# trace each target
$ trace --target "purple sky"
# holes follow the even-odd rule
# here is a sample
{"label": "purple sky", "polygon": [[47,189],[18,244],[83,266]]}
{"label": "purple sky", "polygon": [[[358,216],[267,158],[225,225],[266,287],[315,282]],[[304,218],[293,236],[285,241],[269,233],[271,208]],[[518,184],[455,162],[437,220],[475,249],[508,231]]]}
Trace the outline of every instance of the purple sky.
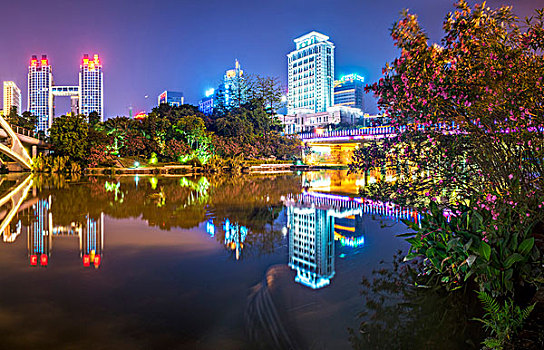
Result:
{"label": "purple sky", "polygon": [[[410,8],[411,12],[416,13],[433,41],[440,39],[443,17],[453,8],[451,0],[351,0],[317,0],[311,1],[289,0],[260,1],[254,0],[205,1],[165,0],[160,1],[138,0],[129,1],[115,0],[53,0],[45,1],[26,0],[11,2],[3,7],[2,26],[5,32],[1,37],[0,80],[14,80],[23,92],[23,111],[27,106],[27,68],[31,55],[47,54],[53,68],[55,85],[77,85],[79,64],[83,53],[100,54],[104,67],[104,92],[105,116],[128,115],[128,106],[133,106],[135,112],[152,108],[156,103],[157,95],[165,89],[183,91],[187,103],[197,104],[206,89],[217,85],[225,70],[233,66],[235,57],[239,59],[245,72],[278,77],[285,85],[287,78],[286,54],[294,48],[293,38],[314,30],[327,34],[336,47],[336,77],[353,72],[363,75],[368,83],[378,79],[385,62],[393,60],[397,53],[389,36],[389,30],[403,8]],[[504,3],[513,3],[515,13],[522,17],[530,15],[535,7],[544,6],[540,0],[487,1],[491,8]],[[69,99],[56,98],[57,116],[69,110]],[[367,96],[368,111],[372,113],[376,110],[371,98]]]}

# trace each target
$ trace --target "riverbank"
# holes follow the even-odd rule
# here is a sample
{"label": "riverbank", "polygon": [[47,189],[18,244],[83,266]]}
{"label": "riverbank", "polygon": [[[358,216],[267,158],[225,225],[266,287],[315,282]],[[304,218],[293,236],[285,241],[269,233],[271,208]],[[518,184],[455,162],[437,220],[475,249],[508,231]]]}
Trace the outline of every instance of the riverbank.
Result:
{"label": "riverbank", "polygon": [[[188,165],[165,165],[153,167],[152,166],[140,167],[112,167],[90,168],[85,169],[85,173],[91,175],[109,174],[132,175],[179,175],[204,173],[209,172],[203,167]],[[268,164],[263,164],[246,166],[241,168],[241,171],[245,173],[267,174],[290,173],[294,171],[303,171],[323,169],[323,167],[319,167],[306,165],[299,165],[280,163],[272,163]],[[223,167],[221,171],[228,171],[228,167]]]}

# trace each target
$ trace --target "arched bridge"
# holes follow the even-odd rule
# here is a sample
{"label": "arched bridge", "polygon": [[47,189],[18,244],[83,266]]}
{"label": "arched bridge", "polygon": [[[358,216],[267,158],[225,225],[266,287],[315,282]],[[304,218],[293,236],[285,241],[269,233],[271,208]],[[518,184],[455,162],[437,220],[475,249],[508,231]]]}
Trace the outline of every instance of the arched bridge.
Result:
{"label": "arched bridge", "polygon": [[0,143],[0,152],[16,162],[21,167],[26,170],[31,170],[32,164],[32,159],[23,145],[23,143],[32,146],[46,146],[45,142],[37,137],[33,132],[16,126],[12,126],[0,115],[0,139],[3,139]]}

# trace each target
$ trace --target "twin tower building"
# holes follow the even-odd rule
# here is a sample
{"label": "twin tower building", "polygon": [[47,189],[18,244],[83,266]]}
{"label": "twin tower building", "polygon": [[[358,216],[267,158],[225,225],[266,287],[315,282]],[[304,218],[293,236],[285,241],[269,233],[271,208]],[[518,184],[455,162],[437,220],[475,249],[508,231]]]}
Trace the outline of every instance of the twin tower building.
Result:
{"label": "twin tower building", "polygon": [[98,55],[96,54],[92,57],[85,53],[81,61],[79,73],[79,85],[75,86],[59,85],[54,85],[52,67],[49,62],[46,55],[42,55],[40,60],[37,56],[32,56],[29,67],[28,74],[28,110],[34,115],[38,116],[37,130],[46,133],[51,126],[55,113],[55,97],[70,97],[71,101],[71,115],[82,114],[88,116],[91,112],[96,112],[102,122],[104,117],[103,108],[103,76],[102,65]]}

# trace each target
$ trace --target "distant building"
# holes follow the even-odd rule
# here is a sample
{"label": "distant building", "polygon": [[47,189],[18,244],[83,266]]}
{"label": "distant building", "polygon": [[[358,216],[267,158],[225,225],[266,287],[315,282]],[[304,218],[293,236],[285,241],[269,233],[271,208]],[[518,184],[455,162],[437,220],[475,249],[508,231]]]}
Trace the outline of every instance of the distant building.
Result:
{"label": "distant building", "polygon": [[199,110],[206,115],[209,115],[213,114],[214,104],[214,98],[215,97],[211,96],[210,97],[206,97],[200,100],[199,103]]}
{"label": "distant building", "polygon": [[95,54],[90,60],[88,54],[84,54],[81,65],[80,64],[79,83],[80,94],[79,97],[79,112],[87,116],[92,112],[97,112],[102,122],[104,118],[103,105],[103,75],[102,66],[98,54]]}
{"label": "distant building", "polygon": [[317,32],[313,31],[294,40],[296,49],[288,54],[288,114],[291,115],[300,112],[325,112],[328,107],[332,106],[334,102],[333,93],[334,69],[334,44],[328,41],[329,37]]}
{"label": "distant building", "polygon": [[51,125],[54,112],[53,109],[53,98],[51,94],[51,88],[53,83],[52,70],[46,55],[42,55],[41,60],[37,60],[37,56],[32,56],[29,67],[28,76],[28,111],[37,116],[37,130],[40,131],[47,132]]}
{"label": "distant building", "polygon": [[42,55],[41,60],[37,60],[37,56],[32,56],[28,73],[28,111],[37,116],[37,131],[42,131],[47,134],[55,114],[54,105],[54,101],[55,97],[70,97],[71,115],[83,114],[87,116],[92,112],[97,112],[102,122],[104,118],[103,93],[103,76],[102,65],[97,54],[91,59],[86,53],[82,59],[79,74],[79,84],[74,86],[54,86],[53,81],[52,68],[48,60],[46,55]]}
{"label": "distant building", "polygon": [[163,104],[168,104],[171,106],[176,106],[178,107],[184,104],[184,97],[182,92],[168,91],[163,91],[158,97],[158,105]]}
{"label": "distant building", "polygon": [[215,106],[221,106],[228,109],[229,108],[238,107],[245,102],[246,98],[247,98],[245,89],[243,71],[238,60],[235,60],[235,68],[227,70],[224,75],[222,83],[215,92]]}
{"label": "distant building", "polygon": [[364,109],[364,78],[358,75],[354,74],[349,74],[334,82],[334,106],[346,106],[355,108],[359,108],[362,112]]}
{"label": "distant building", "polygon": [[12,107],[16,107],[17,113],[21,113],[21,104],[22,106],[21,97],[21,91],[13,81],[3,81],[3,113],[5,116],[9,115]]}
{"label": "distant building", "polygon": [[356,125],[362,122],[363,113],[360,109],[343,106],[328,107],[326,112],[310,113],[301,112],[293,115],[278,115],[276,116],[284,128],[284,134],[292,134],[300,132],[312,132],[319,128],[326,128],[332,125],[345,124]]}

